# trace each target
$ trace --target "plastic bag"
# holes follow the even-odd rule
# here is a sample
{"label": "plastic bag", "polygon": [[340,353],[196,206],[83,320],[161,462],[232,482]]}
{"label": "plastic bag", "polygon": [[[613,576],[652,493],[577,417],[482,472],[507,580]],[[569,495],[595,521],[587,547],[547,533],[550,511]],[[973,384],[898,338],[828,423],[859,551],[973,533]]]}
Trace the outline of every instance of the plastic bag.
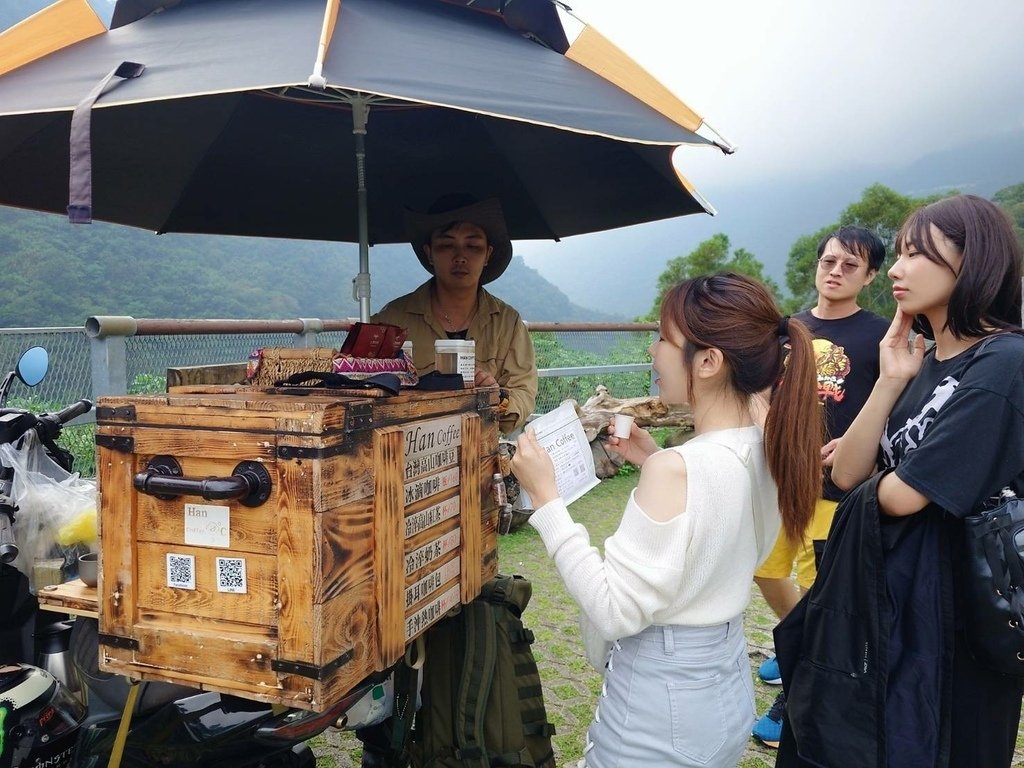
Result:
{"label": "plastic bag", "polygon": [[0,444],[0,463],[14,469],[11,498],[18,508],[14,530],[19,555],[13,564],[27,576],[32,593],[45,586],[75,578],[77,574],[77,557],[96,546],[97,486],[95,480],[81,478],[78,473],[68,473],[51,459],[35,432],[30,430],[20,442],[20,447],[10,444]]}

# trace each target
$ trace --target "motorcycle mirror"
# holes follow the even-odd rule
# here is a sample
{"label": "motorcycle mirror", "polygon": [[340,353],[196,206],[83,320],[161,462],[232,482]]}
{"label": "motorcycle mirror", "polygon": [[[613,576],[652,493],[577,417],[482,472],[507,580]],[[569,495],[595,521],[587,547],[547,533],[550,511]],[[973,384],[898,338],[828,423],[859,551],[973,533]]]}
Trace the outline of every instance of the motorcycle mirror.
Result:
{"label": "motorcycle mirror", "polygon": [[25,351],[20,358],[16,367],[17,376],[26,385],[32,387],[38,385],[44,378],[48,369],[48,353],[46,349],[40,346],[34,346]]}

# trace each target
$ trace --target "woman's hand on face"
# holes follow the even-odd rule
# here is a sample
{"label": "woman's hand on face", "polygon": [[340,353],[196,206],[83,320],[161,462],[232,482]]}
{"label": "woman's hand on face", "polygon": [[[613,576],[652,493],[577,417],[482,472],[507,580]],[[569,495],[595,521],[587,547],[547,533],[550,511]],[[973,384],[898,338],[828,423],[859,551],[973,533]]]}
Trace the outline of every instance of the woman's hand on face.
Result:
{"label": "woman's hand on face", "polygon": [[606,428],[608,435],[600,435],[600,439],[604,440],[610,449],[621,456],[627,461],[637,466],[641,466],[648,457],[660,449],[649,432],[637,426],[635,420],[631,425],[629,438],[620,438],[613,436],[614,420],[610,420]]}
{"label": "woman's hand on face", "polygon": [[897,307],[892,323],[879,345],[880,378],[907,382],[919,372],[923,361],[924,349],[924,337],[918,333],[911,346],[908,339],[913,320],[912,316],[904,314],[901,308]]}
{"label": "woman's hand on face", "polygon": [[518,437],[516,451],[511,460],[512,471],[522,487],[529,495],[534,508],[538,509],[553,500],[559,497],[552,460],[545,449],[541,446],[532,428],[528,428]]}

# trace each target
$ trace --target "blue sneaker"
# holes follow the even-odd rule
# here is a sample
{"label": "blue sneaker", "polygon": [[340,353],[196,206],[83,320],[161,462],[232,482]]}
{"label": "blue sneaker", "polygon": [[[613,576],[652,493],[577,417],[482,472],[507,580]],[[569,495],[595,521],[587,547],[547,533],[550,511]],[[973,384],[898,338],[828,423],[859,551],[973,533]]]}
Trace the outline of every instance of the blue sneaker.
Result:
{"label": "blue sneaker", "polygon": [[777,657],[773,656],[764,661],[760,666],[758,670],[758,675],[761,680],[767,684],[772,685],[782,685],[780,669],[778,664]]}
{"label": "blue sneaker", "polygon": [[785,693],[779,693],[769,711],[756,722],[752,729],[752,735],[768,747],[778,749],[780,741],[785,713]]}

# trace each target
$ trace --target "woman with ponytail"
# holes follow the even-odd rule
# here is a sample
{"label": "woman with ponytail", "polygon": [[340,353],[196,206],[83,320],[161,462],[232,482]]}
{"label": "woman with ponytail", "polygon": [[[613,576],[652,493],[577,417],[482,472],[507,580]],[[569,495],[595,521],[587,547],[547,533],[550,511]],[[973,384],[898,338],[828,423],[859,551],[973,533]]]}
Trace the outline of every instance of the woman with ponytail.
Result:
{"label": "woman with ponytail", "polygon": [[752,682],[742,623],[755,567],[767,556],[781,528],[798,540],[808,523],[821,487],[822,420],[811,335],[799,321],[783,317],[763,284],[742,275],[725,273],[689,279],[672,288],[662,301],[660,338],[649,349],[661,398],[666,404],[690,404],[695,436],[682,446],[659,450],[649,434],[634,424],[628,439],[607,437],[609,447],[643,469],[617,530],[605,543],[603,557],[591,543],[585,526],[574,522],[558,493],[551,461],[530,430],[520,437],[512,469],[537,508],[531,518],[568,589],[579,604],[585,642],[599,639],[609,643],[604,683],[581,766],[735,766],[744,752],[755,716]]}

